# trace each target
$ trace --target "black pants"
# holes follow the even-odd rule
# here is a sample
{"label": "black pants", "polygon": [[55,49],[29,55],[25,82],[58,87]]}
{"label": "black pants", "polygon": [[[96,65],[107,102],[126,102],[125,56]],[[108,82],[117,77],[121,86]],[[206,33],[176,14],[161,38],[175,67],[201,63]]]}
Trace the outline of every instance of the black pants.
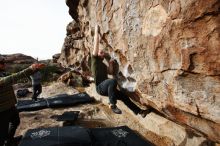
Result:
{"label": "black pants", "polygon": [[106,80],[101,83],[96,87],[97,93],[104,96],[108,96],[109,98],[110,105],[111,104],[116,104],[118,99],[119,100],[120,100],[124,102],[126,106],[132,110],[135,114],[138,114],[139,113],[141,109],[135,104],[131,101],[129,97],[126,96],[123,92],[118,90],[117,87],[117,81],[114,79],[108,79]]}
{"label": "black pants", "polygon": [[41,84],[37,84],[39,85],[33,85],[33,94],[32,99],[35,100],[37,99],[38,95],[40,95],[42,91],[42,87]]}
{"label": "black pants", "polygon": [[8,145],[9,144],[13,141],[16,130],[20,123],[20,119],[19,114],[16,108],[17,107],[12,107],[11,109],[1,112],[0,113],[1,122],[0,127],[0,146],[3,146],[6,141],[7,141]]}

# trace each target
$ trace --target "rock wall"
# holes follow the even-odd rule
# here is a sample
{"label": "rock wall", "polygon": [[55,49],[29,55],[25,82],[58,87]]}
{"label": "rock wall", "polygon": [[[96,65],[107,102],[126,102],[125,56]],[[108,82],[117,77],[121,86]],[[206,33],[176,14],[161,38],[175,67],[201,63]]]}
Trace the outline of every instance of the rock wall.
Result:
{"label": "rock wall", "polygon": [[172,120],[176,121],[200,132],[212,140],[220,142],[220,53],[220,16],[220,0],[211,0],[207,1],[203,0],[125,0],[66,0],[66,3],[69,7],[69,12],[73,19],[73,21],[67,25],[67,36],[65,40],[59,62],[66,66],[81,67],[85,71],[89,71],[89,59],[90,53],[93,48],[94,25],[99,24],[101,31],[101,48],[108,47],[112,56],[119,62],[121,75],[125,78],[121,82],[122,86],[135,91],[136,99],[143,105],[150,105]]}

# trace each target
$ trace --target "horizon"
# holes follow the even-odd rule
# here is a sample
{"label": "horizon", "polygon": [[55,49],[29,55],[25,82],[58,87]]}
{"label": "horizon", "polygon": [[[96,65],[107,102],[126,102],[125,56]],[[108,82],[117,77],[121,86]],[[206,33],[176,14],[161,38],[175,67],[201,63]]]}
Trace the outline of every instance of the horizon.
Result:
{"label": "horizon", "polygon": [[33,56],[22,53],[18,53],[20,52],[16,53],[6,54],[1,54],[0,52],[0,56],[6,56],[7,57],[11,55],[16,55],[20,54],[24,55],[28,57],[32,57],[33,59],[42,61],[45,60],[52,59],[52,56],[51,58],[47,58],[43,59],[37,57],[33,57]]}
{"label": "horizon", "polygon": [[66,36],[66,27],[72,19],[68,12],[68,7],[64,1],[56,0],[18,0],[20,1],[12,0],[8,0],[6,1],[0,1],[0,19],[5,21],[0,22],[0,54],[4,55],[8,55],[20,53],[35,58],[39,58],[40,60],[51,59],[54,54],[60,53]]}

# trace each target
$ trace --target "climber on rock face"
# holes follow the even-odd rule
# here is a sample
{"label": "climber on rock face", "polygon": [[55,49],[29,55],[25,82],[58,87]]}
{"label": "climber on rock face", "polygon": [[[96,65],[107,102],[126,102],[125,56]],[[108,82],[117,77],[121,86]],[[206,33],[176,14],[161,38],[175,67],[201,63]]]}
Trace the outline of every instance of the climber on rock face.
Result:
{"label": "climber on rock face", "polygon": [[[110,59],[109,54],[104,50],[103,49],[99,49],[99,27],[97,24],[95,28],[94,43],[94,48],[92,53],[91,64],[91,68],[94,79],[96,86],[96,90],[98,94],[109,97],[109,106],[112,111],[117,114],[121,114],[122,112],[117,106],[117,100],[120,100],[124,102],[136,115],[139,114],[143,117],[145,117],[147,113],[151,112],[148,110],[144,110],[140,109],[137,105],[132,102],[129,97],[125,96],[127,95],[121,91],[117,89],[117,80],[113,78],[114,79],[108,79],[108,74],[112,74],[114,72],[113,63],[114,65],[114,60]],[[105,58],[108,63],[108,68],[107,66],[103,61]]]}

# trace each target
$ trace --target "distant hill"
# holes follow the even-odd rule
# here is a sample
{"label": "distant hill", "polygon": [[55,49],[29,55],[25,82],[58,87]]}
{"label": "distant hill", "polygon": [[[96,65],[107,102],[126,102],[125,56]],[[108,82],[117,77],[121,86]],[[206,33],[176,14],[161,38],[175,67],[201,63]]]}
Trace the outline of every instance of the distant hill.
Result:
{"label": "distant hill", "polygon": [[1,59],[3,57],[5,59],[6,63],[13,64],[11,63],[16,64],[31,64],[37,60],[33,58],[33,57],[25,55],[20,53],[15,53],[17,54],[12,54],[6,55],[0,54]]}
{"label": "distant hill", "polygon": [[0,54],[0,58],[4,58],[6,63],[6,71],[12,73],[18,72],[19,71],[29,66],[33,63],[37,61],[37,60],[30,56],[25,55],[20,53],[15,53],[17,54],[11,54],[7,55],[3,54]]}
{"label": "distant hill", "polygon": [[[9,74],[18,72],[28,67],[32,64],[36,62],[37,62],[37,60],[30,56],[25,55],[20,53],[15,53],[17,54],[4,55],[6,54],[0,54],[0,58],[4,58],[6,63],[6,72],[10,73]],[[65,72],[66,70],[57,63],[52,63],[54,62],[50,59],[46,59],[48,60],[39,60],[38,62],[46,64],[46,67],[43,69],[41,71],[43,75],[43,81],[45,81],[47,82],[56,80],[59,76],[61,74]],[[27,81],[26,79],[19,81],[19,82],[25,83],[23,82],[27,82]]]}

